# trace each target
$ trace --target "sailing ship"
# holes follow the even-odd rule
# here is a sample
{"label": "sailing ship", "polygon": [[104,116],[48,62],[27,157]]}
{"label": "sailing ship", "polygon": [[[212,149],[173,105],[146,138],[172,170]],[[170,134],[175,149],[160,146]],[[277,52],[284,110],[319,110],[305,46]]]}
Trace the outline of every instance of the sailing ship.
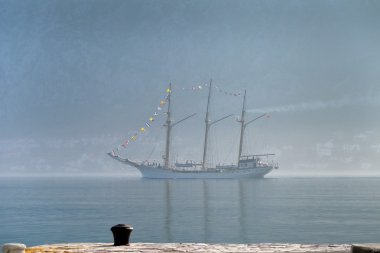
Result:
{"label": "sailing ship", "polygon": [[136,162],[120,156],[112,152],[107,154],[114,159],[120,162],[128,165],[134,167],[139,170],[143,178],[158,179],[220,179],[243,178],[262,178],[274,169],[278,169],[278,164],[269,159],[276,154],[270,154],[242,155],[245,129],[251,123],[265,116],[266,114],[261,115],[251,120],[246,122],[245,118],[246,110],[246,90],[244,93],[241,115],[238,121],[240,124],[240,139],[237,160],[237,164],[209,166],[207,163],[207,157],[209,132],[212,125],[225,119],[233,115],[231,114],[214,121],[210,120],[209,110],[212,87],[212,82],[210,81],[208,93],[207,105],[205,119],[205,130],[203,152],[203,158],[200,163],[189,161],[182,163],[176,162],[172,165],[170,159],[171,135],[171,131],[173,127],[194,116],[195,114],[186,117],[174,123],[171,117],[171,92],[172,88],[170,84],[167,100],[166,125],[166,136],[165,153],[163,156],[163,164],[145,161],[143,162]]}

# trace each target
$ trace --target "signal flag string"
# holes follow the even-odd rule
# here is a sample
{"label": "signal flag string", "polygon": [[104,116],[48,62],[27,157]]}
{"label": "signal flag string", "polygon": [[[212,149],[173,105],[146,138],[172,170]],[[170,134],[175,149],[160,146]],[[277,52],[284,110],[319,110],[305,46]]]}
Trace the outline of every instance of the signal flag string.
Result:
{"label": "signal flag string", "polygon": [[[122,148],[126,149],[128,145],[132,142],[136,141],[139,134],[145,133],[152,125],[154,122],[156,117],[157,117],[163,114],[162,111],[163,108],[166,104],[168,100],[169,94],[173,91],[169,88],[166,88],[166,93],[164,97],[160,100],[159,104],[154,112],[148,119],[142,127],[141,127],[132,135],[115,148],[113,149],[111,153],[113,156],[117,156],[117,152]],[[185,90],[194,91],[194,92],[203,90],[209,86],[209,84],[205,84],[201,85],[194,85],[190,87],[184,87],[178,89]],[[213,85],[213,88],[219,92],[226,95],[235,96],[240,96],[242,92],[230,92],[223,89],[221,87],[217,85]],[[173,87],[176,88],[176,86]]]}

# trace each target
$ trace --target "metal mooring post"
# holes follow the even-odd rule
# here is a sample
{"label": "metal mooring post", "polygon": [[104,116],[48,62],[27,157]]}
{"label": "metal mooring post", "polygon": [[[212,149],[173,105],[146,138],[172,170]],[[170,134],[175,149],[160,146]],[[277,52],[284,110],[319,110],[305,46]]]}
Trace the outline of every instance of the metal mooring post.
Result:
{"label": "metal mooring post", "polygon": [[111,230],[113,234],[114,240],[114,246],[116,246],[129,245],[129,241],[130,235],[133,230],[133,227],[129,225],[125,224],[119,224],[112,227]]}

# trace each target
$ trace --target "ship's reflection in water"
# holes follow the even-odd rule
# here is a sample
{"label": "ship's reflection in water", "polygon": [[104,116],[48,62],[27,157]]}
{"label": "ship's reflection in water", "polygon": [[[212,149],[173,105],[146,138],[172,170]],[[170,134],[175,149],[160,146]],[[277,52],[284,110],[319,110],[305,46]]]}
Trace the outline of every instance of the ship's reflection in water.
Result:
{"label": "ship's reflection in water", "polygon": [[[247,212],[247,204],[253,203],[245,198],[250,197],[260,186],[260,181],[256,180],[258,184],[254,185],[250,181],[240,180],[217,180],[213,181],[193,180],[155,180],[154,183],[156,187],[155,193],[158,199],[162,196],[162,210],[158,209],[154,212],[149,206],[153,202],[147,203],[147,209],[153,212],[146,218],[145,222],[152,221],[152,219],[158,219],[152,223],[156,224],[153,231],[144,231],[149,233],[153,233],[150,239],[154,238],[158,241],[173,242],[245,242],[251,240],[247,236],[248,219],[247,214],[253,214],[254,210]],[[157,185],[161,183],[162,189],[158,189]],[[249,230],[253,231],[256,228],[252,226]],[[140,238],[143,240],[149,241],[149,238]],[[246,194],[247,191],[252,194]],[[146,180],[147,183],[152,181]],[[164,227],[163,231],[159,230]]]}
{"label": "ship's reflection in water", "polygon": [[[217,180],[213,181],[193,180],[165,180],[161,181],[163,185],[165,193],[163,201],[166,203],[164,213],[164,235],[165,239],[161,241],[174,242],[247,242],[253,239],[248,237],[246,232],[254,233],[255,230],[260,231],[260,227],[250,226],[249,223],[255,223],[255,211],[253,207],[248,213],[247,205],[252,204],[252,196],[256,201],[256,205],[260,207],[260,180],[254,180],[250,179],[250,181],[244,180]],[[252,184],[253,180],[257,184]]]}

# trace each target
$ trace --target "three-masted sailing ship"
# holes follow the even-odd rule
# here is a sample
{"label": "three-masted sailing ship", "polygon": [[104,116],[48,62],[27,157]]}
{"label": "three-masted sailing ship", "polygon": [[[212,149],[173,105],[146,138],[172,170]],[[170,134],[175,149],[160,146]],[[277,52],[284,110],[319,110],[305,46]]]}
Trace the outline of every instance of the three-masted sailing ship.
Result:
{"label": "three-masted sailing ship", "polygon": [[[115,160],[134,167],[138,169],[144,178],[159,179],[219,179],[242,178],[262,178],[274,169],[278,169],[278,165],[268,158],[275,156],[275,154],[242,155],[244,139],[244,133],[247,125],[266,115],[266,113],[256,118],[249,121],[245,121],[246,107],[246,90],[244,93],[243,104],[240,118],[238,121],[240,124],[240,139],[237,158],[237,164],[225,165],[208,166],[207,161],[208,142],[209,132],[212,125],[233,115],[228,115],[212,122],[209,118],[209,110],[212,87],[212,82],[210,81],[208,93],[207,105],[205,119],[205,129],[203,153],[203,158],[200,163],[189,161],[182,163],[176,162],[172,165],[170,160],[171,132],[172,128],[178,124],[190,118],[196,114],[193,114],[179,121],[173,123],[171,116],[171,92],[169,92],[167,97],[166,128],[166,136],[165,153],[163,156],[163,164],[145,161],[143,162],[136,162],[112,153],[106,153]],[[171,84],[169,90],[171,91]]]}

